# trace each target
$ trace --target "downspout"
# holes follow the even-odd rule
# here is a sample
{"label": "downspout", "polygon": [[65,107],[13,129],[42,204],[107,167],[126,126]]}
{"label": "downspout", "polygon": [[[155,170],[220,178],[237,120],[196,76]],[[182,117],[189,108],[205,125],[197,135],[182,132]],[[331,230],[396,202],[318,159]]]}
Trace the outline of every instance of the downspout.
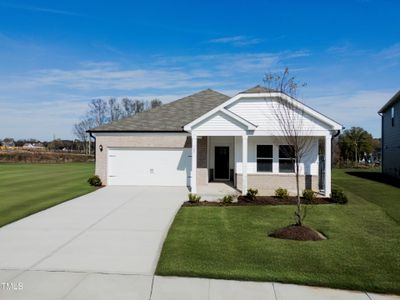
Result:
{"label": "downspout", "polygon": [[92,133],[92,131],[88,131],[91,139],[92,137],[94,141],[94,148],[93,146],[94,150],[94,159],[96,159],[96,138]]}
{"label": "downspout", "polygon": [[[337,130],[335,134],[333,136],[332,134],[331,141],[331,167],[332,169],[333,158],[332,160],[333,156],[333,146],[332,148],[333,143],[333,139],[338,136],[340,135],[341,131],[342,130]],[[346,127],[341,128],[343,129]]]}
{"label": "downspout", "polygon": [[[341,130],[337,130],[337,133],[336,131],[335,135],[332,136],[332,141],[333,139],[333,138],[337,137],[339,134],[340,136]],[[344,130],[344,127],[343,128]]]}

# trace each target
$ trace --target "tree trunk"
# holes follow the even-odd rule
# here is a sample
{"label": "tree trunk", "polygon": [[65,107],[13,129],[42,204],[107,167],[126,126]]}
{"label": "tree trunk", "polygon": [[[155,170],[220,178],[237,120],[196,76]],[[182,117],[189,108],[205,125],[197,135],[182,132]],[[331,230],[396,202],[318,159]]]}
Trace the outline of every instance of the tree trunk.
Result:
{"label": "tree trunk", "polygon": [[88,142],[88,155],[91,155],[91,138],[89,133]]}
{"label": "tree trunk", "polygon": [[296,181],[297,199],[297,210],[295,214],[296,216],[296,225],[302,226],[301,207],[300,191],[299,180],[299,162],[297,158],[295,163],[296,165]]}

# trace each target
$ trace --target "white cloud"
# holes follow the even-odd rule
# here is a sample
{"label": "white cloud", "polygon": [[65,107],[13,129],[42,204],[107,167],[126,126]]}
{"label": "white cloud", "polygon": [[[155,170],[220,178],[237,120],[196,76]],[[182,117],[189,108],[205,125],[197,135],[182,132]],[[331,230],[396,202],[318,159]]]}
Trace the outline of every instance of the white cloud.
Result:
{"label": "white cloud", "polygon": [[321,112],[326,114],[330,117],[342,124],[347,128],[354,126],[359,126],[363,127],[369,131],[375,136],[380,136],[380,118],[377,112],[393,95],[395,91],[381,90],[359,90],[355,91],[337,94],[333,94],[325,96],[315,97],[308,98],[306,102],[311,106]]}
{"label": "white cloud", "polygon": [[82,14],[79,14],[74,12],[63,10],[48,8],[43,7],[26,5],[22,5],[7,3],[0,3],[0,6],[10,8],[22,10],[32,11],[48,13],[53,14],[63,15],[76,16],[82,16]]}
{"label": "white cloud", "polygon": [[0,91],[31,90],[45,88],[78,90],[86,92],[98,93],[103,90],[130,91],[145,89],[168,90],[181,89],[188,90],[218,87],[224,87],[226,83],[246,83],[244,76],[259,77],[257,82],[261,81],[264,72],[282,68],[285,61],[309,55],[307,51],[287,51],[276,53],[252,53],[224,54],[170,57],[156,57],[145,67],[122,67],[118,64],[110,61],[82,62],[77,68],[69,69],[47,69],[32,71],[28,73],[19,75],[3,75],[4,80],[0,80]]}
{"label": "white cloud", "polygon": [[12,73],[6,73],[0,74],[0,105],[2,113],[2,134],[17,137],[32,137],[42,139],[49,139],[54,134],[61,137],[72,138],[72,126],[86,111],[89,100],[93,98],[126,97],[146,100],[158,98],[166,103],[206,88],[212,88],[221,92],[231,95],[261,82],[264,72],[278,69],[285,60],[294,59],[308,54],[303,51],[284,51],[277,53],[260,52],[256,53],[227,53],[204,55],[166,57],[162,56],[154,56],[137,66],[124,65],[113,61],[84,61],[69,68],[57,68],[34,70],[20,74]]}
{"label": "white cloud", "polygon": [[380,51],[378,55],[383,58],[386,59],[398,59],[400,63],[400,43],[397,43]]}
{"label": "white cloud", "polygon": [[236,46],[242,46],[253,45],[261,43],[263,40],[258,38],[254,38],[241,35],[236,36],[222,37],[209,40],[208,43],[221,44],[230,44]]}

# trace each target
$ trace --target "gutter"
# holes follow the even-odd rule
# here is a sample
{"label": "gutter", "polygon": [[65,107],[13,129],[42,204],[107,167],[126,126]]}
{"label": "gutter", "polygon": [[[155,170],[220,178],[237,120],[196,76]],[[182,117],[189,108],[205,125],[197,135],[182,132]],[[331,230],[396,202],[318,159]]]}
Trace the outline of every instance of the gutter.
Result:
{"label": "gutter", "polygon": [[[332,136],[332,140],[339,135],[340,135],[341,131],[342,130],[337,130],[337,132]],[[343,128],[344,130],[344,127]]]}

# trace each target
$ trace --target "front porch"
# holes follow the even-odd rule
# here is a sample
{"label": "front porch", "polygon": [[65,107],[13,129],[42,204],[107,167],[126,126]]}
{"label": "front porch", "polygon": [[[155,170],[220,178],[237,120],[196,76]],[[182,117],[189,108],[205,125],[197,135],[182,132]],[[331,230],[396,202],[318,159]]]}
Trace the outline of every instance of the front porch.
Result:
{"label": "front porch", "polygon": [[241,194],[233,185],[231,182],[209,182],[208,184],[204,185],[198,185],[197,190],[197,194],[201,196],[201,200],[214,201],[221,200],[224,196],[229,195],[233,195],[237,196]]}
{"label": "front porch", "polygon": [[[291,194],[296,193],[295,174],[289,163],[290,159],[283,158],[280,150],[285,144],[283,138],[272,136],[198,136],[192,133],[192,168],[197,172],[191,172],[190,185],[192,193],[200,194],[203,200],[212,200],[221,199],[224,195],[238,193],[245,194],[250,187],[258,189],[260,195],[273,195],[275,190],[279,187],[288,189]],[[300,186],[301,192],[305,189],[311,189],[326,196],[330,196],[330,151],[323,151],[330,148],[331,136],[315,136],[307,153],[300,165]],[[322,163],[320,156],[324,158]]]}

